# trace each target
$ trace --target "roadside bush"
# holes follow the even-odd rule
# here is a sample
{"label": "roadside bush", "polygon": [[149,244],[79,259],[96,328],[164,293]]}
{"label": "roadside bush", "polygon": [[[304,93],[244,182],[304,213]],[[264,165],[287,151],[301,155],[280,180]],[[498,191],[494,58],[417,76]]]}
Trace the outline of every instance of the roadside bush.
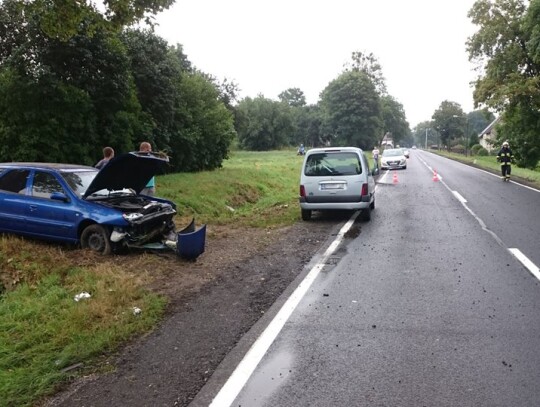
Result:
{"label": "roadside bush", "polygon": [[479,149],[475,155],[482,156],[488,156],[489,154],[489,152],[484,148],[480,148],[482,149]]}
{"label": "roadside bush", "polygon": [[489,155],[489,153],[484,147],[479,144],[476,144],[471,147],[471,153],[472,155],[485,156]]}
{"label": "roadside bush", "polygon": [[465,152],[465,146],[460,144],[457,144],[457,145],[450,147],[450,149],[449,150],[454,153],[459,153],[464,154]]}
{"label": "roadside bush", "polygon": [[477,154],[478,150],[482,149],[483,147],[479,144],[474,144],[470,149],[471,153],[473,154]]}

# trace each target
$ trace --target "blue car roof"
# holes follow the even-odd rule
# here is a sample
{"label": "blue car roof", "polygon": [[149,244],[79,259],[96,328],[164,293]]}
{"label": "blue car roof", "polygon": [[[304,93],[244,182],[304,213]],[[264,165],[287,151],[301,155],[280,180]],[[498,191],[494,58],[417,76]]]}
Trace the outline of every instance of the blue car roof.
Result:
{"label": "blue car roof", "polygon": [[153,176],[164,172],[169,161],[168,157],[156,153],[140,152],[131,152],[117,156],[111,160],[99,172],[96,168],[88,166],[73,164],[32,162],[12,162],[0,163],[0,169],[11,168],[38,169],[48,169],[60,172],[98,171],[95,177],[85,192],[84,198],[102,189],[111,190],[132,189],[139,194]]}
{"label": "blue car roof", "polygon": [[31,162],[6,162],[4,163],[0,163],[0,168],[24,168],[41,169],[45,168],[60,171],[70,171],[70,172],[82,170],[96,170],[96,168],[88,166],[81,165],[75,164],[53,163]]}

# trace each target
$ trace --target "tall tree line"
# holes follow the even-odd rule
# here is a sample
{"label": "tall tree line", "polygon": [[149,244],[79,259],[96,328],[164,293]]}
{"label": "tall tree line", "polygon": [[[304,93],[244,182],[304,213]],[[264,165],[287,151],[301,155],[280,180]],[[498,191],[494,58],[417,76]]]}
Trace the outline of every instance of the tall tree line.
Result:
{"label": "tall tree line", "polygon": [[[84,2],[73,2],[75,8],[55,9],[56,2],[5,0],[0,6],[0,161],[29,160],[94,164],[100,157],[102,148],[107,145],[119,152],[134,151],[142,140],[150,141],[156,149],[170,154],[173,171],[192,171],[217,168],[228,155],[231,142],[235,135],[233,114],[223,101],[224,95],[219,86],[207,75],[194,69],[180,45],[171,46],[150,31],[124,29],[123,25],[145,17],[148,13],[170,5],[171,0],[152,0],[111,2],[115,7],[122,3],[124,7],[109,10],[103,15]],[[60,15],[71,23],[61,24]]]}
{"label": "tall tree line", "polygon": [[381,142],[385,134],[391,135],[395,143],[412,143],[412,137],[403,107],[397,100],[387,93],[382,68],[374,55],[353,51],[350,63],[346,64],[342,72],[324,88],[317,103],[307,106],[304,93],[298,88],[286,89],[278,95],[279,101],[270,100],[261,95],[254,99],[246,98],[240,101],[237,107],[237,129],[240,147],[257,150],[280,148],[286,146],[304,144],[310,147],[321,146],[355,146],[365,149],[370,149]]}

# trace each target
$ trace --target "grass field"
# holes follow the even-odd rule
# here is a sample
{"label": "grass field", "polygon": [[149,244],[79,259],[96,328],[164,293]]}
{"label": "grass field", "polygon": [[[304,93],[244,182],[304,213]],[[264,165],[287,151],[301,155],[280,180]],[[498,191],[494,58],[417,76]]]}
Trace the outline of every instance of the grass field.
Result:
{"label": "grass field", "polygon": [[223,224],[233,223],[246,226],[269,227],[291,224],[299,219],[298,194],[298,183],[303,156],[296,156],[295,151],[256,152],[237,151],[232,153],[230,159],[225,161],[222,168],[215,171],[190,174],[172,174],[158,178],[158,194],[177,203],[180,217],[187,219],[194,216],[203,223],[209,222]]}
{"label": "grass field", "polygon": [[[86,366],[108,352],[112,351],[129,338],[151,330],[160,320],[167,300],[143,289],[147,280],[146,274],[123,268],[113,259],[97,264],[90,255],[78,250],[68,252],[60,245],[38,243],[14,237],[0,236],[0,406],[30,406],[42,396],[52,393],[64,381],[73,375],[88,373],[80,364]],[[301,218],[298,203],[298,183],[303,157],[296,155],[294,150],[264,152],[233,152],[220,170],[190,174],[170,174],[157,177],[157,195],[173,200],[178,206],[178,225],[185,225],[193,217],[200,223],[269,228],[292,224]],[[494,157],[450,157],[498,171],[499,167]],[[513,174],[540,183],[540,173],[513,167]],[[91,292],[91,299],[75,301],[74,297],[82,292]],[[145,309],[142,314],[135,314],[134,307]]]}

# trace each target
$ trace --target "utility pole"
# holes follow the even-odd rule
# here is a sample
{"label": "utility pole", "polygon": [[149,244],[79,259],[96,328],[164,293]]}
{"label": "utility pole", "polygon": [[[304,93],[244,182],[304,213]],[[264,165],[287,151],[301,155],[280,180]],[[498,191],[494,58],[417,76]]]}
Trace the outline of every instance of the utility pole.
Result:
{"label": "utility pole", "polygon": [[466,141],[465,152],[466,156],[468,156],[469,140],[469,118],[467,114],[466,119]]}
{"label": "utility pole", "polygon": [[427,142],[428,132],[428,128],[426,128],[425,133],[425,148],[427,151]]}

